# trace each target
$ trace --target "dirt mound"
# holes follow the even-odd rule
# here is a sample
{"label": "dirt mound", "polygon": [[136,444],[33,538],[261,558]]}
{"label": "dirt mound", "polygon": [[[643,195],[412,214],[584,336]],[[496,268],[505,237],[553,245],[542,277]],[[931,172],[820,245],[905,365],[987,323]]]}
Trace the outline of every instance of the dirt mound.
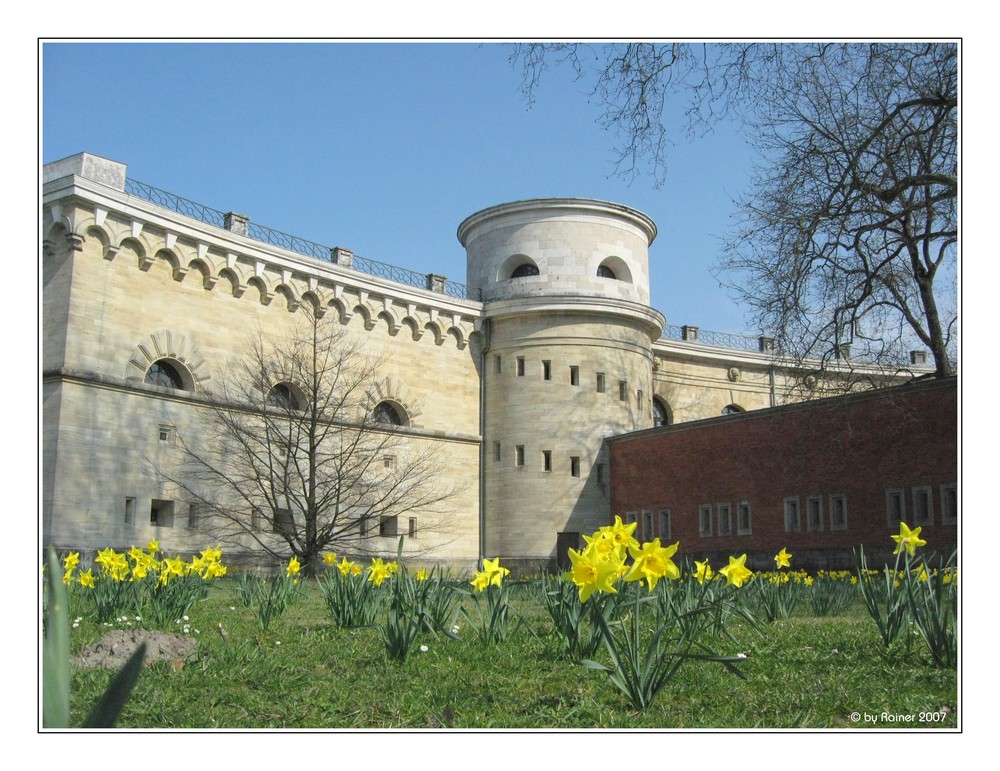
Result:
{"label": "dirt mound", "polygon": [[73,664],[78,667],[99,667],[119,669],[126,663],[141,643],[146,642],[145,662],[147,666],[156,661],[171,661],[182,667],[185,658],[193,653],[197,645],[196,640],[186,636],[143,630],[116,630],[108,633],[95,644],[83,650],[79,656],[74,657]]}

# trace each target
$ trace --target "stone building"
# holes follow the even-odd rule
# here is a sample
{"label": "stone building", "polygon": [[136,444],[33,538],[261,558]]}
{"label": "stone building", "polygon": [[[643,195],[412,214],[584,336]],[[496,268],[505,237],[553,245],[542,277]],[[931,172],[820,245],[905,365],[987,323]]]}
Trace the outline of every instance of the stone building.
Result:
{"label": "stone building", "polygon": [[216,211],[126,178],[126,165],[84,153],[45,166],[43,173],[43,482],[43,543],[83,550],[141,544],[155,537],[166,551],[189,552],[203,548],[214,534],[183,486],[150,470],[179,468],[183,444],[197,441],[204,411],[254,328],[276,336],[293,328],[307,310],[336,321],[346,336],[386,355],[384,368],[370,385],[368,410],[390,414],[407,446],[431,450],[442,466],[442,482],[458,481],[445,527],[434,512],[400,511],[408,527],[368,531],[372,550],[395,554],[399,531],[409,554],[469,567],[484,555],[530,566],[548,563],[611,516],[607,438],[652,427],[775,406],[790,399],[798,375],[776,361],[767,340],[708,339],[694,327],[670,328],[649,302],[649,249],[657,230],[648,216],[622,205],[587,199],[542,199],[503,204],[471,215],[457,229],[467,253],[467,285],[386,265],[259,226],[240,214]]}

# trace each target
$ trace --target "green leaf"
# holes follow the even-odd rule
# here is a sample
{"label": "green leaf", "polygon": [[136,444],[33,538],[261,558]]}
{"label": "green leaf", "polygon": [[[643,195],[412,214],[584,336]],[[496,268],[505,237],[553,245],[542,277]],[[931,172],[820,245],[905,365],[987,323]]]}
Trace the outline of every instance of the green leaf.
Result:
{"label": "green leaf", "polygon": [[43,726],[49,728],[64,728],[69,726],[70,680],[69,614],[66,588],[61,579],[62,569],[54,549],[50,545],[47,556],[47,579],[48,607],[46,617],[46,632],[43,648]]}
{"label": "green leaf", "polygon": [[94,706],[82,727],[87,728],[112,728],[121,712],[131,693],[142,669],[146,648],[145,641],[137,649],[122,668]]}

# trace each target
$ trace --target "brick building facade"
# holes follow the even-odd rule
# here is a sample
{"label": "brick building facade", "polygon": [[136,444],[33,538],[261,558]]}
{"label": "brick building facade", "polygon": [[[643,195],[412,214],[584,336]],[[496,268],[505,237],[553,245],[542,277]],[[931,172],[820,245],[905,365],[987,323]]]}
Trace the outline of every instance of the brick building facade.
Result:
{"label": "brick building facade", "polygon": [[930,549],[947,558],[958,542],[958,446],[956,378],[916,382],[889,389],[813,401],[641,431],[610,438],[611,511],[637,523],[644,539],[659,536],[663,542],[681,542],[678,554],[710,559],[715,563],[747,552],[748,564],[758,569],[773,567],[772,556],[783,547],[794,554],[794,567],[839,568],[853,565],[852,550],[861,545],[877,561],[891,553],[890,535],[899,532],[898,521],[920,527]]}

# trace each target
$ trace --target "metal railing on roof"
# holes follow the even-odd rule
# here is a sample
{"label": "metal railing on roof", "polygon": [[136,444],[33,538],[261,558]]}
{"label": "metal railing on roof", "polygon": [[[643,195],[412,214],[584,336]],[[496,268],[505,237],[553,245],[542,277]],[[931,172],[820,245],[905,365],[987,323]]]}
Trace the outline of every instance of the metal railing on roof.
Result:
{"label": "metal railing on roof", "polygon": [[[460,299],[481,300],[481,290],[434,274],[425,274],[352,254],[348,264],[338,263],[345,267],[408,286],[426,289]],[[228,224],[234,219],[231,214],[195,202],[132,179],[126,179],[126,193],[212,226],[239,232]],[[244,234],[252,239],[327,262],[333,262],[333,248],[240,218],[245,228]]]}
{"label": "metal railing on roof", "polygon": [[773,350],[773,339],[765,337],[755,337],[710,331],[691,326],[678,326],[668,325],[663,329],[662,338],[679,341],[692,342],[715,347],[762,352]]}

